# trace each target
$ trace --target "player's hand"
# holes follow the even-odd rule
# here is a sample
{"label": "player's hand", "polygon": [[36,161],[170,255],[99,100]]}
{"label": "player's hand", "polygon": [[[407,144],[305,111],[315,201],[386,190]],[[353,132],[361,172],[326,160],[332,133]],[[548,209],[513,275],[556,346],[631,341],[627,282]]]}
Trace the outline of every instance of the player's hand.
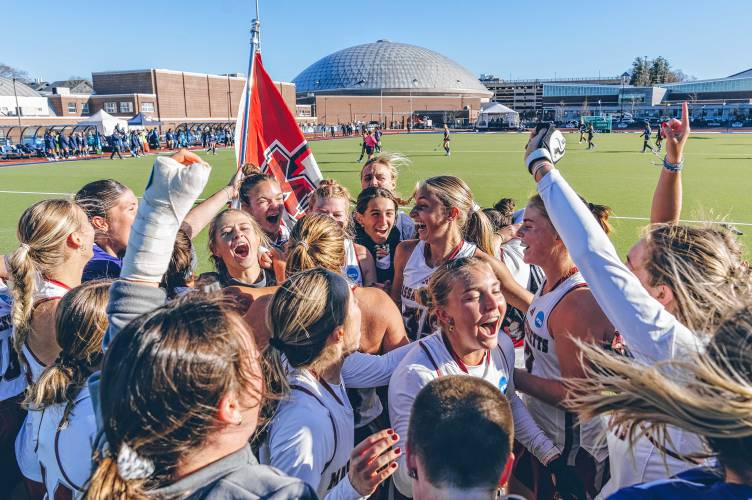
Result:
{"label": "player's hand", "polygon": [[682,116],[681,121],[673,118],[663,126],[660,132],[664,134],[666,146],[666,155],[668,163],[677,164],[683,161],[683,151],[688,138],[690,134],[690,124],[688,104],[685,100],[682,105]]}
{"label": "player's hand", "polygon": [[271,250],[266,252],[258,252],[258,260],[260,267],[264,269],[271,270],[273,266],[273,262]]}
{"label": "player's hand", "polygon": [[230,199],[238,198],[239,194],[240,187],[244,178],[244,175],[242,169],[238,169],[236,173],[231,177],[226,187],[229,188],[229,192],[228,192]]}
{"label": "player's hand", "polygon": [[553,477],[557,493],[562,500],[584,500],[587,498],[584,486],[582,482],[579,478],[575,469],[567,465],[564,457],[560,456],[548,462],[546,467]]}
{"label": "player's hand", "polygon": [[399,440],[397,433],[390,428],[371,435],[356,446],[351,453],[348,474],[351,485],[361,496],[370,496],[380,484],[395,472],[398,466],[396,461],[402,454],[401,448],[392,448]]}
{"label": "player's hand", "polygon": [[184,165],[190,165],[196,163],[205,163],[199,156],[192,152],[184,148],[178,151],[171,156],[171,158]]}

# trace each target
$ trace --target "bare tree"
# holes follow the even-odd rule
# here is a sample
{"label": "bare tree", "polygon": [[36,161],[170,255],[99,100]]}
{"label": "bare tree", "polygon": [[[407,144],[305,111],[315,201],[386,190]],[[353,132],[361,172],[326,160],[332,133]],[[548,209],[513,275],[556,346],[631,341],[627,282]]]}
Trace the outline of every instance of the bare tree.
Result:
{"label": "bare tree", "polygon": [[8,78],[14,78],[23,81],[29,81],[29,75],[27,72],[2,63],[0,63],[0,76]]}

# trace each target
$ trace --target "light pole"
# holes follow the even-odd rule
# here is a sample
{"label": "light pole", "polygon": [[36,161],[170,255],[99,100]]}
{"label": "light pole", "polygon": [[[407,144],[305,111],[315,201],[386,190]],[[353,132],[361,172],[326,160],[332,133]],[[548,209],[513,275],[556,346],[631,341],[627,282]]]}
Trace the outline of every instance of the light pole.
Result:
{"label": "light pole", "polygon": [[[18,121],[18,126],[21,127],[21,110],[19,106],[16,85],[16,78],[12,78],[13,88],[15,100],[16,114]],[[19,138],[19,142],[20,144],[22,138],[20,136]]]}
{"label": "light pole", "polygon": [[418,79],[414,79],[411,81],[410,94],[410,110],[409,125],[409,129],[412,130],[413,126],[413,108],[412,93],[412,89],[414,85],[418,83]]}

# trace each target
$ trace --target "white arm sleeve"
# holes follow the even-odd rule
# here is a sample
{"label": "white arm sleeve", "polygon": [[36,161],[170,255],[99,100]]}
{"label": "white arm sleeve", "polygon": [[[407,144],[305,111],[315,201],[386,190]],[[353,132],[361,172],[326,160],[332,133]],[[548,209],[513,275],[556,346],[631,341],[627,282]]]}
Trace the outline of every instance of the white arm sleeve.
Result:
{"label": "white arm sleeve", "polygon": [[379,387],[388,385],[393,372],[407,353],[416,345],[407,344],[382,355],[375,355],[358,352],[353,353],[346,358],[342,367],[342,378],[345,386],[349,389],[361,389]]}
{"label": "white arm sleeve", "polygon": [[674,357],[679,350],[697,351],[699,344],[692,332],[683,325],[644,289],[638,279],[620,260],[612,243],[585,205],[556,168],[544,176],[538,184],[538,191],[543,200],[550,218],[573,260],[583,275],[600,307],[614,326],[624,338],[629,349],[638,360],[650,362]]}
{"label": "white arm sleeve", "polygon": [[287,405],[279,410],[270,429],[269,442],[269,465],[277,468],[289,476],[297,478],[309,484],[314,490],[318,489],[322,473],[327,462],[331,459],[334,452],[334,432],[331,421],[328,416],[318,409],[306,404],[304,398],[297,398],[294,405]]}
{"label": "white arm sleeve", "polygon": [[511,407],[513,418],[515,439],[528,449],[544,466],[555,456],[561,452],[546,433],[540,427],[529,412],[526,406],[515,390],[514,379],[515,352],[513,342],[502,331],[499,335],[499,345],[508,364],[507,368],[510,374],[504,393]]}
{"label": "white arm sleeve", "polygon": [[398,459],[398,468],[392,476],[395,485],[402,495],[412,497],[412,480],[408,475],[408,470],[406,460],[406,444],[409,424],[413,403],[420,390],[432,380],[436,378],[436,373],[420,365],[402,365],[394,374],[389,384],[388,398],[389,402],[389,414],[392,427],[400,438],[396,446],[401,447],[403,453]]}

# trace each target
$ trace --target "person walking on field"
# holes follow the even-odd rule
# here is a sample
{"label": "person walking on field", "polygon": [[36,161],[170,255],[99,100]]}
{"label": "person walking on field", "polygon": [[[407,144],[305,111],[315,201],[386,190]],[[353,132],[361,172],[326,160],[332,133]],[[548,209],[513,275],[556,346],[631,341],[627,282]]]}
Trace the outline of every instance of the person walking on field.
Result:
{"label": "person walking on field", "polygon": [[362,143],[361,144],[361,152],[359,157],[357,161],[359,162],[362,161],[364,155],[366,151],[366,140],[367,134],[364,128],[361,132]]}
{"label": "person walking on field", "polygon": [[594,149],[597,147],[593,142],[593,138],[595,131],[594,132],[594,127],[592,123],[591,122],[588,126],[587,131],[587,139],[588,145],[587,149],[590,150]]}
{"label": "person walking on field", "polygon": [[646,121],[643,132],[639,135],[644,138],[642,153],[645,153],[648,148],[651,152],[655,153],[655,151],[650,144],[650,139],[652,132],[649,122]]}
{"label": "person walking on field", "polygon": [[451,149],[450,151],[449,143],[450,139],[448,126],[445,123],[444,127],[443,136],[443,148],[445,151],[445,155],[450,157],[451,153]]}
{"label": "person walking on field", "polygon": [[658,130],[656,136],[655,145],[657,148],[658,153],[662,150],[663,134],[663,129],[666,125],[666,122],[660,122]]}

